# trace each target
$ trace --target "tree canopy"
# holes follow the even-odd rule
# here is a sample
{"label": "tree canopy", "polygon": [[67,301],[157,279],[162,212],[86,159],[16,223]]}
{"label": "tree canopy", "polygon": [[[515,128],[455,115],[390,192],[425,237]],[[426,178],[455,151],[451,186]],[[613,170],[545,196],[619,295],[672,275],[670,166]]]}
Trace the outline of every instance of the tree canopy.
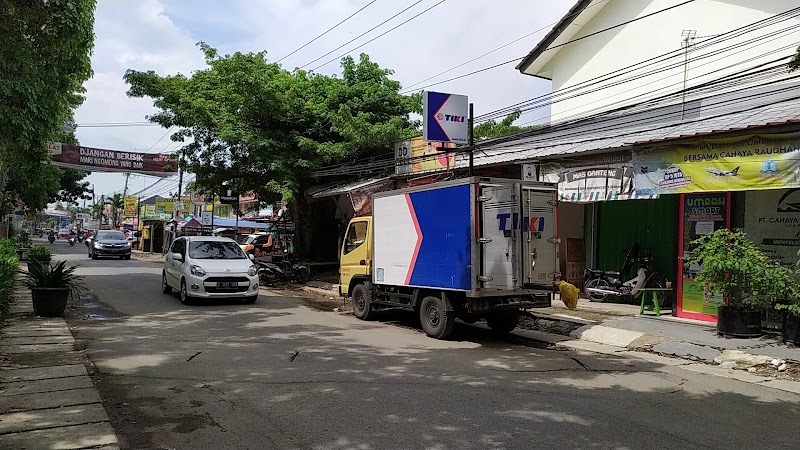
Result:
{"label": "tree canopy", "polygon": [[47,145],[60,137],[60,126],[71,120],[73,109],[82,103],[82,85],[91,75],[90,53],[94,43],[93,29],[95,0],[40,0],[36,1],[0,0],[0,34],[3,38],[3,44],[0,48],[0,122],[0,172],[6,172],[5,199],[21,200],[30,208],[40,208],[63,194],[65,199],[73,199],[82,194],[80,181],[82,172],[58,169],[48,163]]}
{"label": "tree canopy", "polygon": [[500,137],[526,131],[538,129],[540,125],[518,126],[512,124],[520,117],[521,113],[518,109],[499,122],[493,120],[489,120],[476,125],[473,132],[476,141]]}
{"label": "tree canopy", "polygon": [[217,192],[224,187],[241,192],[255,191],[263,201],[280,198],[289,202],[310,183],[312,172],[321,166],[386,153],[394,142],[416,134],[418,124],[409,120],[409,113],[420,110],[420,97],[399,95],[400,83],[391,79],[392,71],[380,67],[363,53],[357,62],[351,56],[341,60],[342,77],[334,77],[297,70],[292,72],[268,61],[266,53],[237,53],[222,56],[213,48],[201,42],[199,46],[204,53],[207,67],[190,75],[158,75],[153,71],[128,70],[124,79],[130,86],[129,97],[151,97],[159,111],[148,119],[165,127],[181,127],[171,138],[183,142],[184,167],[196,174],[195,187],[204,192]]}

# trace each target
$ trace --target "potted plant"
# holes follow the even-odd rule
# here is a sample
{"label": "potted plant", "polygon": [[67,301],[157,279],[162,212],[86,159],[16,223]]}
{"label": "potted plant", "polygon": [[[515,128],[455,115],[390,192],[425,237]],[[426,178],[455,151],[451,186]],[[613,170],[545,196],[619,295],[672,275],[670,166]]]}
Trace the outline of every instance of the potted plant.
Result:
{"label": "potted plant", "polygon": [[[775,305],[775,309],[782,312],[782,337],[785,342],[790,342],[796,344],[800,344],[800,259],[796,264],[794,275],[795,275],[795,283],[792,290],[788,290],[784,298]],[[796,256],[800,257],[800,251],[799,249]]]}
{"label": "potted plant", "polygon": [[757,247],[743,231],[721,229],[692,241],[693,249],[687,258],[687,262],[702,265],[696,279],[707,284],[709,294],[721,293],[724,299],[724,304],[718,307],[717,332],[724,336],[747,337],[757,337],[761,335],[761,318],[762,312],[772,308],[795,285],[791,269],[779,265]]}
{"label": "potted plant", "polygon": [[49,265],[52,256],[50,250],[44,246],[34,245],[28,252],[28,272],[32,271],[32,266],[38,264]]}
{"label": "potted plant", "polygon": [[38,316],[51,317],[62,316],[71,293],[82,290],[82,277],[75,274],[76,266],[66,267],[66,261],[59,261],[55,264],[34,264],[29,272],[21,272],[24,276],[22,284],[31,290],[34,311]]}

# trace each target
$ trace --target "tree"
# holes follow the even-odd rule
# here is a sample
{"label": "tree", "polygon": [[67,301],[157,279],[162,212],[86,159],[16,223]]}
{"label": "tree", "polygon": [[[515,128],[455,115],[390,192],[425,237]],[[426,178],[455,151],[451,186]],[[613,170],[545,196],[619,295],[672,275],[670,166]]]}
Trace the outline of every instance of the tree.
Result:
{"label": "tree", "polygon": [[493,120],[489,120],[476,125],[473,132],[476,141],[505,136],[521,132],[538,129],[540,125],[520,126],[512,125],[521,115],[521,111],[517,110],[507,116],[502,121],[498,122]]}
{"label": "tree", "polygon": [[3,38],[3,44],[0,48],[0,110],[0,170],[7,173],[8,188],[4,194],[4,199],[11,195],[22,200],[28,207],[41,208],[59,191],[62,170],[48,164],[47,144],[58,137],[61,125],[71,120],[71,111],[83,102],[82,85],[91,75],[90,52],[93,46],[94,0],[0,0],[0,34]]}
{"label": "tree", "polygon": [[122,211],[124,208],[124,200],[123,195],[119,193],[115,193],[110,200],[111,207],[112,213],[112,223],[114,228],[120,227],[120,218]]}
{"label": "tree", "polygon": [[800,66],[800,45],[797,49],[795,54],[793,58],[789,63],[790,72],[793,71],[797,70]]}
{"label": "tree", "polygon": [[265,52],[220,56],[215,49],[199,42],[209,68],[185,75],[161,76],[152,71],[128,70],[124,79],[130,84],[129,97],[151,97],[159,112],[148,119],[165,127],[182,127],[171,139],[186,143],[180,150],[185,168],[196,174],[195,186],[203,193],[221,192],[226,189],[242,192],[255,191],[263,202],[283,201],[295,203],[295,214],[303,209],[304,199],[301,194],[312,182],[312,172],[321,166],[386,153],[394,142],[417,134],[417,123],[410,121],[409,113],[419,110],[420,96],[400,96],[400,83],[389,78],[393,71],[379,67],[363,53],[357,63],[352,57],[342,58],[342,78],[300,71],[290,72],[267,60]]}

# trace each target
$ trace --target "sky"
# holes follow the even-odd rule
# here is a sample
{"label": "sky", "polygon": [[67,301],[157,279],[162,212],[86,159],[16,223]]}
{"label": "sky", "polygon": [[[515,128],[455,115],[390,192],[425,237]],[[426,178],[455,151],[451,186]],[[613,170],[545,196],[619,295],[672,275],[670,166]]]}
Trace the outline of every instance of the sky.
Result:
{"label": "sky", "polygon": [[[203,41],[225,53],[267,51],[269,60],[277,61],[369,3],[364,0],[98,0],[95,18],[95,46],[92,57],[93,77],[85,83],[87,101],[76,111],[77,137],[83,146],[125,151],[169,152],[178,148],[160,126],[104,126],[110,123],[140,123],[156,111],[151,99],[133,99],[126,96],[127,87],[122,78],[127,69],[152,70],[161,75],[189,74],[205,67],[197,42]],[[381,66],[395,71],[394,77],[406,88],[452,67],[461,64],[526,35],[530,36],[453,71],[416,86],[421,87],[526,55],[575,2],[570,0],[446,0],[438,5],[441,0],[376,0],[362,11],[318,40],[280,62],[287,70],[303,66],[411,6],[409,10],[348,45],[306,67],[311,69],[340,55],[366,53]],[[551,88],[548,81],[521,74],[511,64],[431,87],[437,91],[468,95],[477,115],[549,92]],[[86,179],[94,184],[96,197],[124,191],[124,174],[95,172]],[[152,186],[140,195],[168,195],[177,191],[177,176]],[[127,193],[136,193],[152,185],[158,178],[131,174]],[[540,109],[520,118],[520,122],[548,120]],[[339,73],[339,63],[333,62],[314,70],[329,75]],[[400,24],[398,28],[354,51],[349,50]],[[435,5],[432,9],[412,19],[417,14]]]}

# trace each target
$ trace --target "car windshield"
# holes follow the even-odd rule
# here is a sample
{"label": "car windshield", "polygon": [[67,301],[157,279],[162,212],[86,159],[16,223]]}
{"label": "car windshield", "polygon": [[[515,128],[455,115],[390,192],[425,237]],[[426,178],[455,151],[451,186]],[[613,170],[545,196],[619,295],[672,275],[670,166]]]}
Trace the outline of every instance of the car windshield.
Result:
{"label": "car windshield", "polygon": [[231,241],[200,241],[198,242],[191,242],[189,248],[189,256],[193,259],[246,259],[247,257],[237,244]]}
{"label": "car windshield", "polygon": [[245,245],[251,244],[257,239],[258,235],[249,235],[245,240],[243,243]]}
{"label": "car windshield", "polygon": [[118,231],[105,231],[101,232],[98,232],[96,236],[98,240],[126,240],[125,236],[122,232]]}

